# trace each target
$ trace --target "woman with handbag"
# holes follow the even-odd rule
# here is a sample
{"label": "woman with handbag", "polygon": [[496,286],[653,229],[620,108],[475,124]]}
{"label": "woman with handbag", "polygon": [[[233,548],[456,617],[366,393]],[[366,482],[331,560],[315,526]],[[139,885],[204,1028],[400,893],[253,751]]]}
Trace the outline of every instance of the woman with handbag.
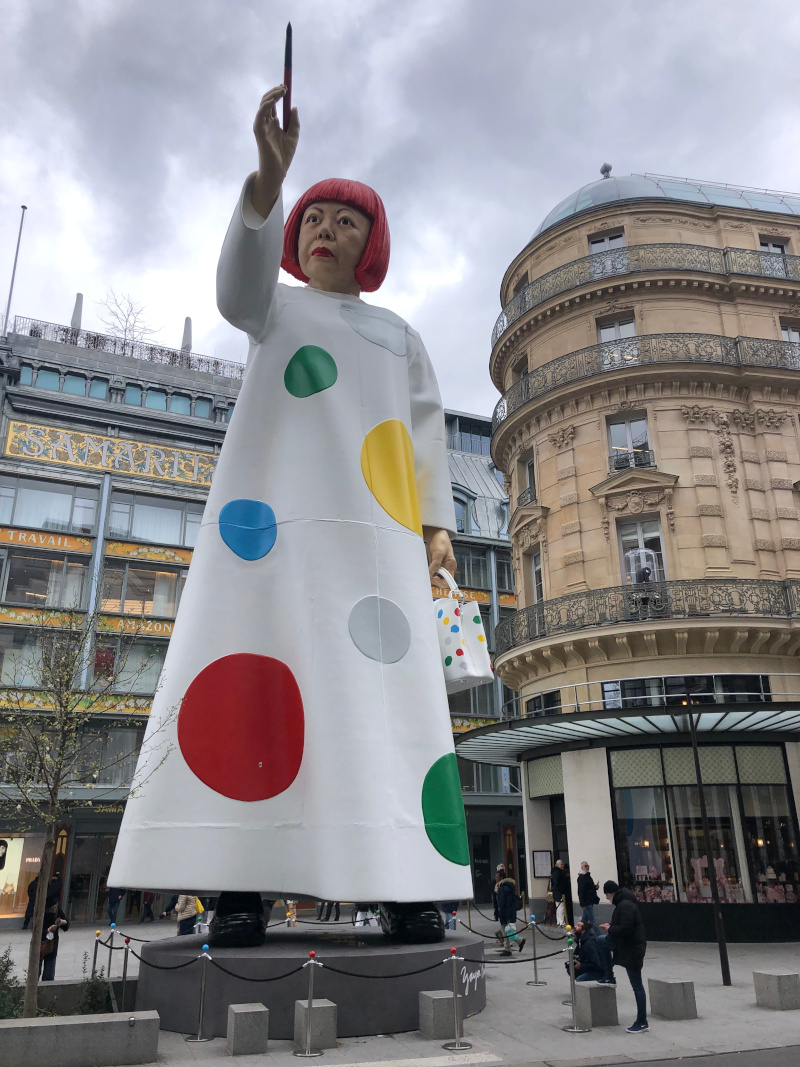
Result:
{"label": "woman with handbag", "polygon": [[55,971],[60,931],[66,932],[69,928],[69,924],[64,913],[61,909],[57,897],[47,896],[41,936],[39,977],[43,981],[52,981],[55,977]]}
{"label": "woman with handbag", "polygon": [[178,923],[178,936],[188,935],[193,933],[196,925],[198,915],[197,908],[197,898],[195,894],[190,894],[184,893],[179,895],[174,911],[174,916]]}
{"label": "woman with handbag", "polygon": [[[431,597],[431,578],[441,567],[456,572],[450,537],[455,523],[441,399],[430,360],[418,334],[397,315],[359,297],[380,287],[388,268],[390,243],[385,210],[377,192],[358,182],[331,178],[303,193],[284,226],[281,190],[300,135],[296,110],[284,132],[275,107],[286,91],[282,85],[264,95],[254,123],[259,169],[245,181],[223,245],[217,276],[217,302],[224,317],[250,338],[247,371],[217,465],[140,758],[141,768],[170,740],[174,747],[125,809],[111,876],[120,884],[166,888],[178,876],[200,888],[247,892],[277,898],[299,892],[313,899],[381,901],[381,917],[394,931],[424,913],[444,927],[435,901],[473,897],[464,809]],[[453,661],[464,659],[459,609],[455,604],[447,632]],[[349,122],[343,115],[329,133],[346,142]],[[306,285],[288,286],[277,282],[280,266]]]}

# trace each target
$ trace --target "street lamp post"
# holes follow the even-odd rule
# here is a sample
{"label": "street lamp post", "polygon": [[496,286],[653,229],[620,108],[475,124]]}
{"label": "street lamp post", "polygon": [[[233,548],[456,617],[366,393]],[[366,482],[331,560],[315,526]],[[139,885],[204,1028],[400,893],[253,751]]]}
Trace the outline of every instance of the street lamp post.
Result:
{"label": "street lamp post", "polygon": [[686,699],[700,810],[702,827],[709,874],[716,937],[718,945],[723,986],[731,986],[731,979],[726,938],[716,875],[716,870],[713,864],[710,829],[699,757],[696,726],[691,706],[691,697],[687,690]]}
{"label": "street lamp post", "polygon": [[4,323],[3,333],[7,338],[9,330],[9,318],[17,265],[25,214],[27,206],[22,204],[20,223],[17,241],[10,285]]}

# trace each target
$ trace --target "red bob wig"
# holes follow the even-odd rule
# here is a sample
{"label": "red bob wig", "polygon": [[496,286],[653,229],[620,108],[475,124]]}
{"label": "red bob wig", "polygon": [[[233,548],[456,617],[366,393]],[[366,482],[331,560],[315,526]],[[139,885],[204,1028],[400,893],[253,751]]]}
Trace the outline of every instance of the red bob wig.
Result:
{"label": "red bob wig", "polygon": [[384,280],[388,269],[390,252],[390,236],[384,206],[378,194],[367,185],[346,179],[327,179],[312,186],[298,201],[292,210],[285,224],[284,233],[283,255],[281,265],[289,274],[301,281],[308,282],[308,278],[301,269],[298,259],[298,238],[303,215],[308,206],[316,201],[337,202],[350,205],[369,217],[372,225],[364,251],[355,273],[355,278],[363,291],[370,292],[377,290]]}

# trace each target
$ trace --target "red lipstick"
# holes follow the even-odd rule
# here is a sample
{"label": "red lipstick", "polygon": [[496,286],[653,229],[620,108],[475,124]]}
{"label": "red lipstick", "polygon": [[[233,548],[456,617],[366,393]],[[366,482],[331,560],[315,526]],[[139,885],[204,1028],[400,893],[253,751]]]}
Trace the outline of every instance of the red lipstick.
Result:
{"label": "red lipstick", "polygon": [[312,251],[311,256],[327,257],[334,258],[332,252],[328,249],[324,247],[318,247]]}

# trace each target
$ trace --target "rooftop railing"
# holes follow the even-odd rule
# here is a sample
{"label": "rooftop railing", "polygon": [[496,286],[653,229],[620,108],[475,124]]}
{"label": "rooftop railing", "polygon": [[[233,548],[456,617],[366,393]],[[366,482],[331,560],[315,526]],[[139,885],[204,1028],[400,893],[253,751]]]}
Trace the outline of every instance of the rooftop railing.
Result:
{"label": "rooftop railing", "polygon": [[14,333],[91,350],[101,351],[147,361],[156,364],[203,372],[233,379],[242,379],[245,367],[243,363],[212,358],[202,355],[142,342],[126,340],[122,338],[23,317],[16,316],[14,320]]}
{"label": "rooftop railing", "polygon": [[620,625],[628,626],[640,622],[654,623],[662,620],[744,616],[791,618],[800,615],[800,580],[720,579],[697,579],[649,583],[585,591],[542,602],[520,610],[497,625],[495,629],[495,655],[500,655],[512,649],[543,638],[593,628]]}
{"label": "rooftop railing", "polygon": [[506,304],[496,322],[492,334],[492,348],[511,325],[523,315],[551,298],[587,284],[600,283],[609,278],[636,273],[667,271],[687,271],[721,275],[740,274],[800,282],[800,257],[728,247],[720,249],[697,245],[665,243],[627,246],[595,253],[563,265],[530,282]]}
{"label": "rooftop railing", "polygon": [[551,361],[523,376],[499,400],[493,414],[493,433],[515,411],[528,402],[568,384],[594,376],[657,363],[710,363],[731,366],[800,370],[800,343],[780,340],[745,337],[731,337],[694,333],[663,333],[637,336],[603,343],[578,350]]}

